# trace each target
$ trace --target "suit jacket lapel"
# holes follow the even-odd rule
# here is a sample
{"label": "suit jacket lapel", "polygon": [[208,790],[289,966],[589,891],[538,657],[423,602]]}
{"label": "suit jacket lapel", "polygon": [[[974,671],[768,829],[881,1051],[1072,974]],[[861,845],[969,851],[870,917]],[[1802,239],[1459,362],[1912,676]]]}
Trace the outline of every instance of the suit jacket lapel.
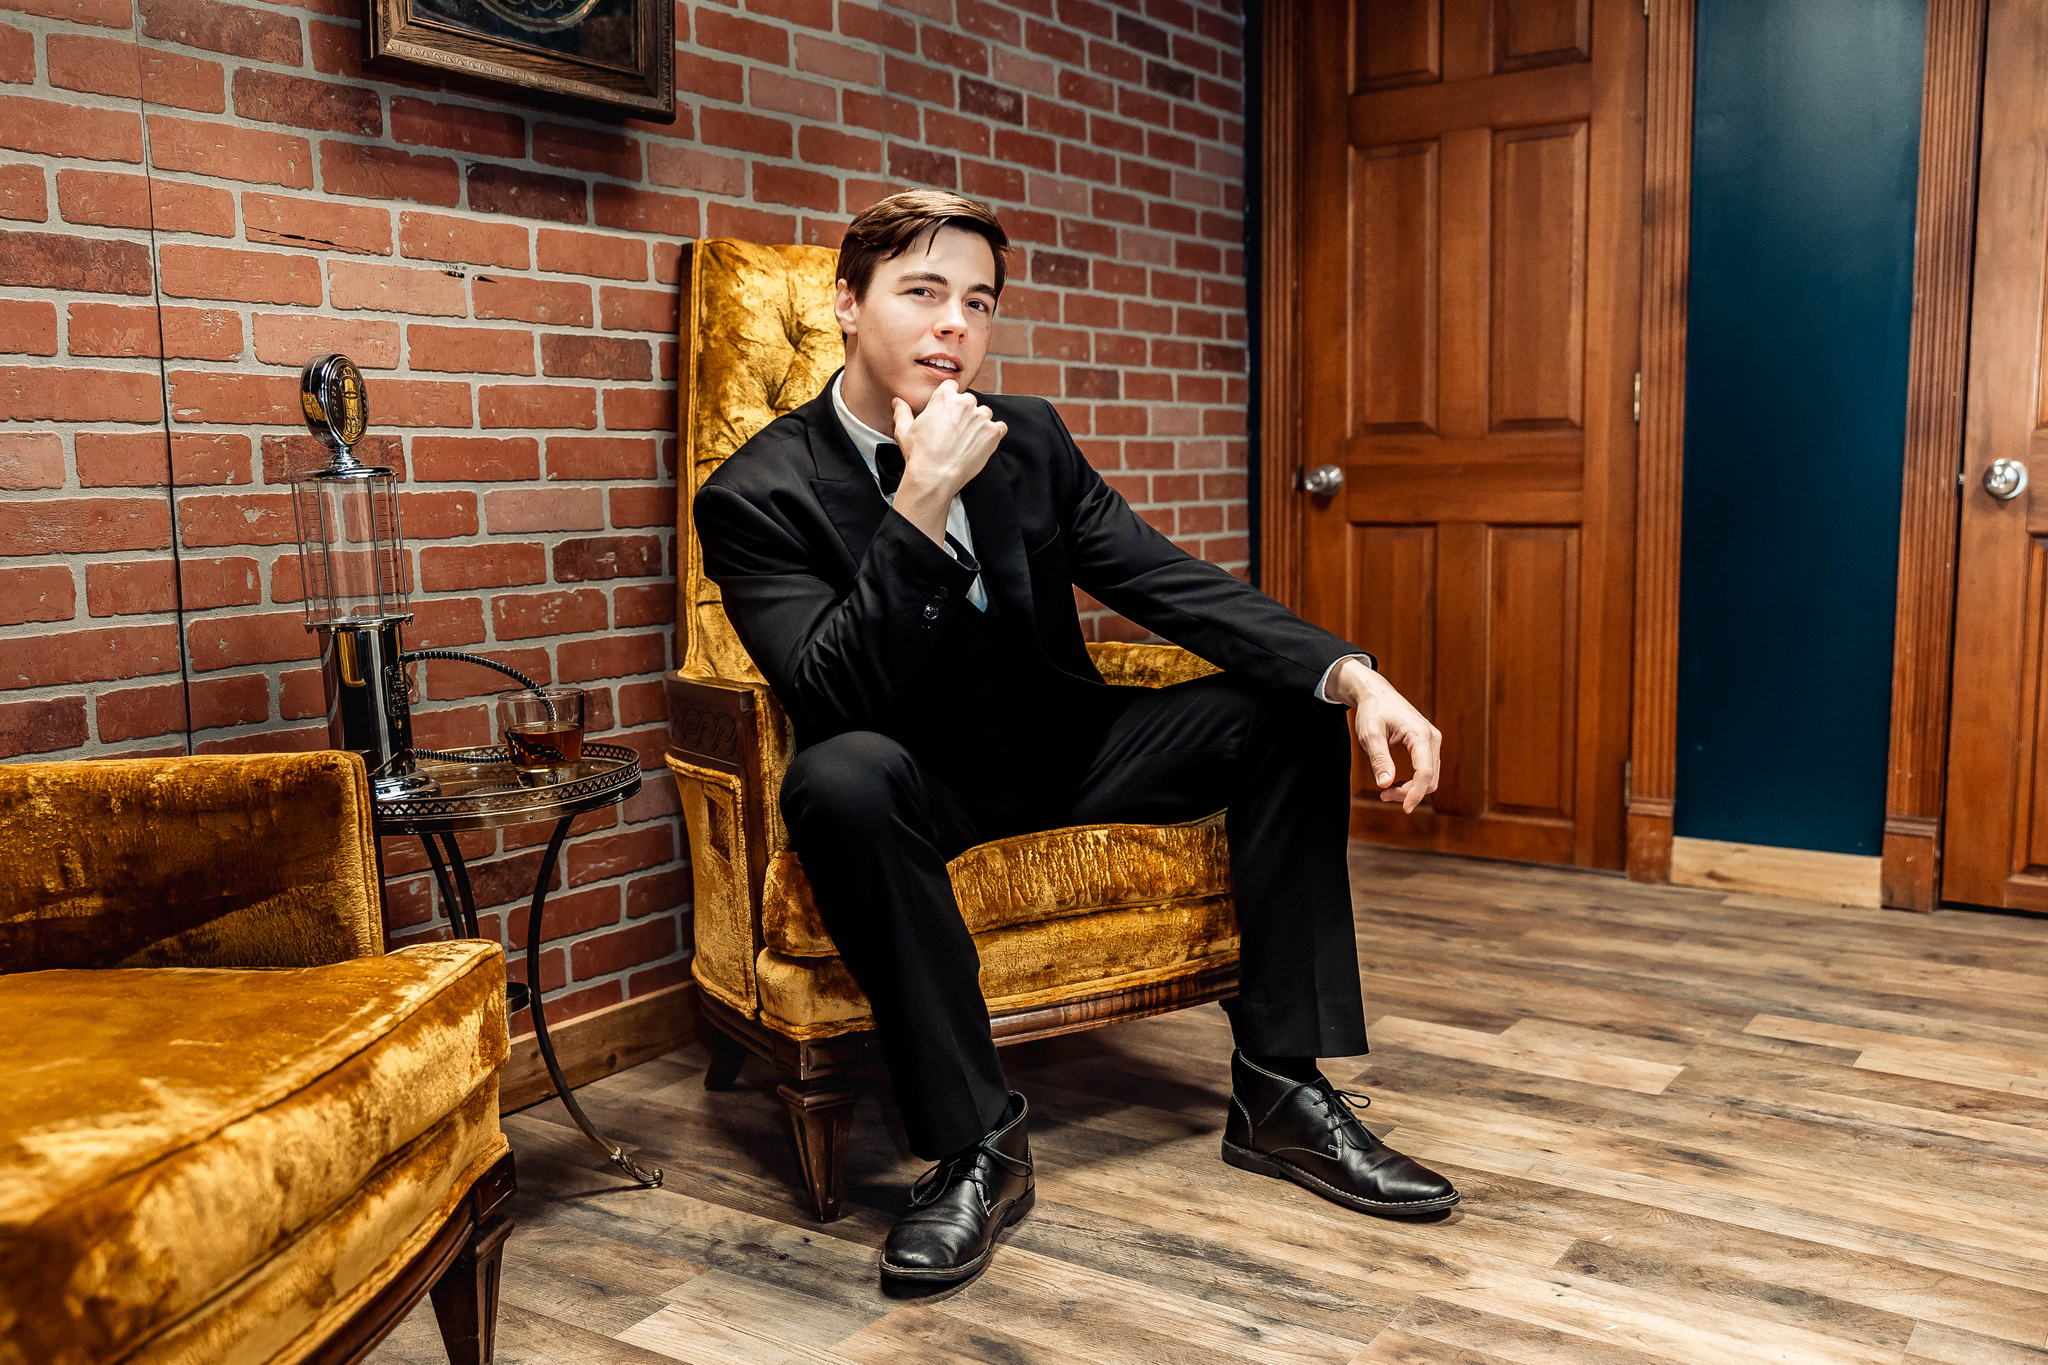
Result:
{"label": "suit jacket lapel", "polygon": [[[847,549],[856,571],[889,508],[876,480],[840,422],[830,394],[836,373],[817,397],[799,410],[806,422],[807,438],[817,471],[811,487]],[[1017,455],[1000,446],[984,470],[961,490],[977,559],[981,562],[986,589],[1004,611],[1033,615],[1033,600],[1020,528],[1014,513],[1012,475]]]}
{"label": "suit jacket lapel", "polygon": [[984,586],[1004,612],[1033,616],[1034,606],[1021,530],[1015,513],[1012,480],[1017,456],[1005,446],[998,448],[980,474],[963,488],[961,495],[968,518],[976,557],[983,566]]}
{"label": "suit jacket lapel", "polygon": [[818,475],[810,485],[850,555],[852,568],[857,569],[889,508],[874,477],[839,421],[831,395],[837,372],[818,395],[799,410],[805,419],[807,438]]}

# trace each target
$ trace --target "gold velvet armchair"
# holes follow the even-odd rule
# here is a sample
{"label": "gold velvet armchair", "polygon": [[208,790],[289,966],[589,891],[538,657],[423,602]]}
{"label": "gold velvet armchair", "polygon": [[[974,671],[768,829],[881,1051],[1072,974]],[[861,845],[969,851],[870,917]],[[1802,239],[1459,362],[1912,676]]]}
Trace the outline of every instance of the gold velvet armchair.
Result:
{"label": "gold velvet armchair", "polygon": [[510,1225],[499,1207],[514,1188],[512,1158],[498,1120],[498,1075],[508,1053],[502,949],[463,939],[384,953],[367,778],[355,754],[320,754],[0,765],[0,1029],[0,1365],[338,1365],[359,1360],[430,1291],[451,1361],[474,1365],[490,1360],[499,1248]]}
{"label": "gold velvet armchair", "polygon": [[[669,764],[681,792],[695,882],[693,967],[714,1054],[706,1085],[728,1086],[749,1051],[777,1066],[810,1198],[820,1221],[839,1217],[853,1090],[846,1074],[881,1058],[867,1001],[837,955],[780,817],[777,794],[793,746],[789,722],[730,626],[716,586],[705,577],[690,514],[691,498],[711,472],[761,427],[817,395],[844,356],[831,308],[836,252],[827,248],[700,241],[686,261],[681,328],[678,625],[684,647],[683,666],[668,678]],[[1092,825],[1000,840],[967,850],[948,869],[980,955],[981,983],[999,1043],[1020,1042],[1172,1010],[1236,993],[1238,942],[1221,814],[1172,826]],[[1097,669],[1114,684],[1161,686],[1215,670],[1171,646],[1091,645]]]}

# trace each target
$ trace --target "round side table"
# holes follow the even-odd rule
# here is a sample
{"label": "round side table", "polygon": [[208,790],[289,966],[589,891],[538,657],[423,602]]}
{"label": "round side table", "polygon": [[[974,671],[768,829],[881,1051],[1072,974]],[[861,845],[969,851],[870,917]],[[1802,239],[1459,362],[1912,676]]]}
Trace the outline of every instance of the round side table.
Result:
{"label": "round side table", "polygon": [[527,927],[527,982],[507,982],[509,1012],[529,1005],[537,1043],[560,1100],[583,1133],[624,1173],[646,1188],[662,1184],[662,1170],[641,1165],[599,1132],[583,1112],[563,1074],[550,1038],[540,988],[542,927],[546,896],[569,827],[577,815],[621,802],[641,788],[639,754],[623,746],[586,741],[579,763],[544,774],[526,774],[513,767],[503,749],[481,748],[444,751],[444,756],[421,761],[419,770],[432,780],[427,787],[374,801],[374,830],[379,836],[417,834],[427,852],[453,933],[462,937],[480,937],[477,910],[456,833],[554,820],[555,824],[534,887]]}

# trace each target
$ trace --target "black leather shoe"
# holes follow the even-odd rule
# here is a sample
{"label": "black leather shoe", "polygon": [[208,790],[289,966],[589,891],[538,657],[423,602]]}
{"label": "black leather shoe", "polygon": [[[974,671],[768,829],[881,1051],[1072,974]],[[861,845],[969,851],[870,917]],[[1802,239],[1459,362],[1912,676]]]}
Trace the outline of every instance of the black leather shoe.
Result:
{"label": "black leather shoe", "polygon": [[893,1227],[885,1243],[881,1265],[883,1278],[926,1284],[949,1284],[967,1279],[982,1270],[993,1250],[997,1233],[1021,1220],[1035,1204],[1034,1170],[1028,1142],[1028,1105],[1021,1094],[1012,1090],[1010,1118],[976,1146],[929,1169],[913,1186],[910,1209]]}
{"label": "black leather shoe", "polygon": [[1239,1051],[1232,1056],[1233,1095],[1222,1145],[1223,1159],[1232,1166],[1292,1181],[1347,1207],[1381,1215],[1418,1215],[1441,1211],[1459,1203],[1460,1195],[1446,1179],[1380,1143],[1357,1118],[1347,1099],[1370,1102],[1337,1090],[1324,1079],[1304,1084],[1254,1065]]}

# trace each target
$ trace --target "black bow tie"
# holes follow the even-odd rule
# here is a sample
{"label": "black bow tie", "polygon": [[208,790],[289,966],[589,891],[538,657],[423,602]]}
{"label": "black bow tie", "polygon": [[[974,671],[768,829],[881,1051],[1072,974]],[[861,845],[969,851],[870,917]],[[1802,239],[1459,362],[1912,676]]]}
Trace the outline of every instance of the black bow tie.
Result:
{"label": "black bow tie", "polygon": [[884,497],[892,497],[897,492],[906,467],[906,461],[899,446],[893,443],[881,443],[875,449],[875,463],[880,484]]}

